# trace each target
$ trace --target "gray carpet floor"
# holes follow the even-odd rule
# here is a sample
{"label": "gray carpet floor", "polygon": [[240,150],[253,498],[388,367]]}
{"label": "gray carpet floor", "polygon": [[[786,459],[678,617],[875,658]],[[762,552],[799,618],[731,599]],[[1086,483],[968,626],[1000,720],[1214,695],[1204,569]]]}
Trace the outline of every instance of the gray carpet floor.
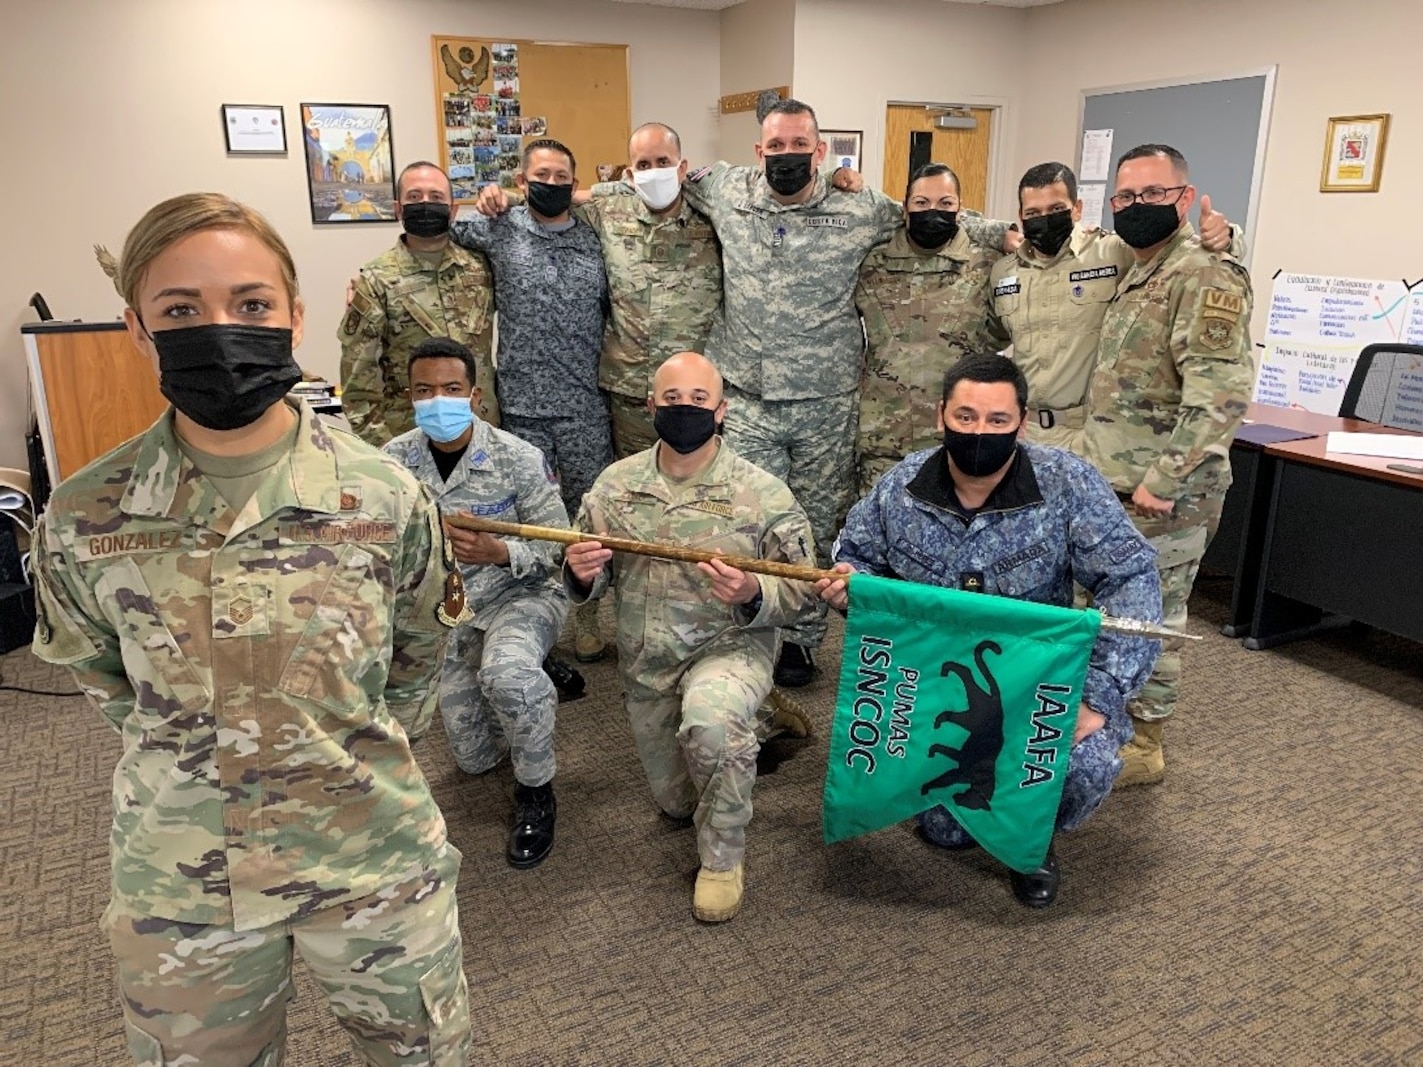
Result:
{"label": "gray carpet floor", "polygon": [[[465,859],[459,895],[479,1062],[522,1065],[1157,1064],[1423,1064],[1423,674],[1419,645],[1374,632],[1344,632],[1259,654],[1217,634],[1226,590],[1203,580],[1190,628],[1207,639],[1189,648],[1181,713],[1167,729],[1168,777],[1164,785],[1116,793],[1087,825],[1058,844],[1065,878],[1057,907],[1035,914],[1014,903],[1002,870],[982,855],[934,852],[902,826],[828,848],[819,839],[819,801],[841,634],[836,624],[815,685],[801,692],[822,733],[807,742],[772,742],[763,753],[749,840],[747,904],[734,922],[699,926],[688,911],[697,863],[692,835],[657,816],[633,752],[613,662],[586,667],[589,695],[559,708],[559,845],[542,868],[517,873],[501,858],[513,784],[506,767],[478,780],[458,774],[438,726],[416,750]],[[0,1049],[5,1063],[75,1065],[125,1063],[107,945],[95,927],[106,899],[108,796],[118,740],[82,700],[0,692]],[[309,978],[299,970],[288,1062],[296,1067],[352,1065],[357,1061]],[[70,690],[70,678],[19,650],[0,659],[5,684]]]}

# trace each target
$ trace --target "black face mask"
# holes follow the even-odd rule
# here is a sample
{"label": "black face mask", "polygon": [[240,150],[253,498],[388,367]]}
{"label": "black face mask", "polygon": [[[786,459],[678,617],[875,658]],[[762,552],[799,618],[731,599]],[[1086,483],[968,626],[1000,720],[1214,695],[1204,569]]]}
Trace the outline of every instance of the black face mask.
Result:
{"label": "black face mask", "polygon": [[1071,236],[1074,224],[1070,210],[1058,211],[1022,221],[1024,237],[1037,251],[1048,257],[1055,256]]}
{"label": "black face mask", "polygon": [[906,227],[910,239],[921,248],[937,249],[951,241],[958,234],[957,212],[939,209],[928,209],[909,212]]}
{"label": "black face mask", "polygon": [[813,153],[782,153],[764,155],[763,160],[764,170],[767,181],[774,192],[782,196],[792,196],[802,191],[811,182]]}
{"label": "black face mask", "polygon": [[657,436],[677,452],[684,455],[694,452],[708,442],[718,429],[715,409],[682,404],[678,405],[657,406],[654,411],[653,425]]}
{"label": "black face mask", "polygon": [[527,204],[534,212],[546,218],[556,218],[569,210],[572,202],[573,188],[572,184],[555,184],[533,181],[527,181]]}
{"label": "black face mask", "polygon": [[1181,226],[1175,204],[1146,204],[1138,202],[1121,211],[1115,211],[1113,216],[1115,232],[1133,249],[1146,249],[1169,238]]}
{"label": "black face mask", "polygon": [[161,330],[150,334],[160,361],[160,390],[176,409],[198,424],[212,430],[235,430],[256,421],[271,405],[280,401],[303,376],[292,355],[293,334],[290,329],[227,324],[217,324]]}
{"label": "black face mask", "polygon": [[432,238],[441,236],[449,231],[451,223],[451,205],[441,202],[423,201],[401,205],[401,220],[404,230],[410,235],[422,238]]}
{"label": "black face mask", "polygon": [[963,473],[971,477],[983,477],[994,473],[1007,464],[1012,457],[1017,446],[1017,431],[999,433],[965,433],[946,426],[944,433],[945,449],[956,467]]}

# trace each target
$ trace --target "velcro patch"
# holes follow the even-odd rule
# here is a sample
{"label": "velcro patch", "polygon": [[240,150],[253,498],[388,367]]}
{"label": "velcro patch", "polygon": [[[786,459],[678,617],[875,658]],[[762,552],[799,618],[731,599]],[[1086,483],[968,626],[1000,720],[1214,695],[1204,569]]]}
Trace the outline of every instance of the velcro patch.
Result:
{"label": "velcro patch", "polygon": [[810,216],[805,219],[807,227],[823,227],[848,228],[848,216]]}
{"label": "velcro patch", "polygon": [[1020,292],[1021,287],[1016,278],[1002,280],[995,286],[993,292],[994,297],[1013,295]]}
{"label": "velcro patch", "polygon": [[730,519],[734,517],[734,508],[729,504],[705,500],[695,502],[688,505],[691,509],[704,511],[725,518]]}
{"label": "velcro patch", "polygon": [[396,524],[388,522],[353,521],[349,522],[318,522],[294,524],[281,524],[278,531],[282,539],[297,543],[394,543],[396,539]]}
{"label": "velcro patch", "polygon": [[1118,276],[1118,267],[1113,264],[1100,267],[1070,272],[1069,281],[1074,282],[1116,277]]}
{"label": "velcro patch", "polygon": [[687,177],[688,181],[699,182],[709,174],[713,170],[713,165],[707,165],[690,172]]}
{"label": "velcro patch", "polygon": [[1001,574],[1048,555],[1050,551],[1048,544],[1044,541],[1028,547],[998,562],[994,567],[995,572]]}
{"label": "velcro patch", "polygon": [[1209,288],[1202,291],[1202,308],[1205,315],[1237,321],[1244,311],[1244,300],[1239,296],[1224,290]]}

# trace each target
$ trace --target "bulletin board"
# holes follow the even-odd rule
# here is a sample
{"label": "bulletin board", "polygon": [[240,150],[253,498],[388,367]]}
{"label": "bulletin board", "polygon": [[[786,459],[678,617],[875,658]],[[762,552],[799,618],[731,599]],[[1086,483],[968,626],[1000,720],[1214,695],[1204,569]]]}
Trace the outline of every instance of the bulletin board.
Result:
{"label": "bulletin board", "polygon": [[627,45],[563,43],[433,36],[432,53],[440,162],[452,178],[455,202],[473,202],[480,187],[492,183],[511,188],[525,143],[546,136],[564,142],[577,158],[579,186],[590,187],[603,174],[619,174],[626,163],[626,148],[630,133],[629,55]]}
{"label": "bulletin board", "polygon": [[[1180,150],[1188,161],[1192,185],[1212,199],[1212,207],[1243,228],[1247,246],[1246,265],[1253,247],[1270,121],[1276,68],[1270,68],[1179,83],[1154,83],[1085,90],[1081,95],[1078,167],[1079,190],[1084,206],[1083,223],[1111,228],[1110,196],[1116,158],[1137,145],[1162,142]],[[1096,150],[1089,161],[1087,148],[1095,141]]]}

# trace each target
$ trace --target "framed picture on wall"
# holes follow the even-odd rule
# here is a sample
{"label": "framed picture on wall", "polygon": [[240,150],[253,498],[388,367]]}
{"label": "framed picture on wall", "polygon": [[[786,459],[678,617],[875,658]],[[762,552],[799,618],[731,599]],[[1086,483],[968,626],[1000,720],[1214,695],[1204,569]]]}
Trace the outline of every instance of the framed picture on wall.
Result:
{"label": "framed picture on wall", "polygon": [[828,172],[844,166],[857,172],[861,170],[862,131],[834,130],[823,129],[819,133],[828,146],[824,166]]}
{"label": "framed picture on wall", "polygon": [[388,105],[302,103],[301,110],[308,188],[312,219],[315,224],[345,224],[395,221],[395,172]]}
{"label": "framed picture on wall", "polygon": [[1375,192],[1379,191],[1390,118],[1390,114],[1377,114],[1328,118],[1324,161],[1320,188],[1322,192]]}
{"label": "framed picture on wall", "polygon": [[221,111],[227,153],[232,154],[285,154],[287,150],[283,108],[279,105],[252,105],[222,104]]}

